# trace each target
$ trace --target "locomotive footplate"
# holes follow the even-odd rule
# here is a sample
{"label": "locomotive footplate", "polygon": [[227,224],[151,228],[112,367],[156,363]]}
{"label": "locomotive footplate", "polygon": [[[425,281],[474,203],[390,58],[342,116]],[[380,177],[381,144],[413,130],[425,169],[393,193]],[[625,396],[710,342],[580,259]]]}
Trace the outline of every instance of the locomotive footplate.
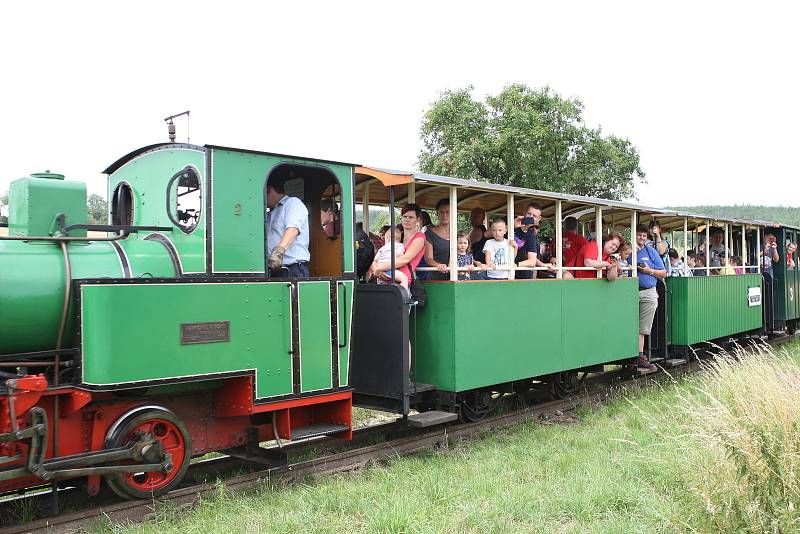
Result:
{"label": "locomotive footplate", "polygon": [[[158,472],[169,473],[173,468],[171,454],[164,452],[160,441],[148,433],[139,433],[126,446],[54,458],[45,461],[44,456],[47,446],[47,419],[45,411],[38,407],[30,409],[31,427],[0,434],[0,442],[29,441],[27,465],[22,467],[0,470],[0,481],[33,475],[45,481],[94,475],[106,475],[116,473]],[[118,465],[99,465],[128,460],[134,462]]]}

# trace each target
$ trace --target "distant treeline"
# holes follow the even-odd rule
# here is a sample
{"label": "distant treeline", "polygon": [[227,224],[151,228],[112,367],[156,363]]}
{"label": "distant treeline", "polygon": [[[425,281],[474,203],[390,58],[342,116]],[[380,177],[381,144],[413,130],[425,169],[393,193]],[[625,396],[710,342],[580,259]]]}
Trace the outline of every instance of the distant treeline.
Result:
{"label": "distant treeline", "polygon": [[721,206],[710,206],[703,205],[699,206],[674,206],[667,208],[670,209],[714,216],[736,218],[754,219],[800,226],[800,208],[795,207],[775,206],[745,205]]}

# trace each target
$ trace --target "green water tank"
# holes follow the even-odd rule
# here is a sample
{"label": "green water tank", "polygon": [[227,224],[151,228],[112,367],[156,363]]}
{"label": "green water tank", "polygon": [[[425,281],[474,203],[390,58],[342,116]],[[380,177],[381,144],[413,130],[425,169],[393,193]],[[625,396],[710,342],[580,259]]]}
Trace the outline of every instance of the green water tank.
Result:
{"label": "green water tank", "polygon": [[[87,223],[87,192],[85,183],[65,180],[63,175],[46,171],[13,181],[9,189],[9,235],[29,237],[50,235],[54,221],[59,214],[65,214],[65,225]],[[85,230],[70,232],[70,236],[81,237],[86,235]]]}

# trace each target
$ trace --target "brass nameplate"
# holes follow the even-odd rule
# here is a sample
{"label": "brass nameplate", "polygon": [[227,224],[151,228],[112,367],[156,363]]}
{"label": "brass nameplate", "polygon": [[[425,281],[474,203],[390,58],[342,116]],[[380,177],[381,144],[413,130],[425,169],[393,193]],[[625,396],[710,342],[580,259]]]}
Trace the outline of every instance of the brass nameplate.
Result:
{"label": "brass nameplate", "polygon": [[221,321],[217,322],[191,323],[181,323],[181,344],[190,344],[209,343],[230,341],[230,321]]}

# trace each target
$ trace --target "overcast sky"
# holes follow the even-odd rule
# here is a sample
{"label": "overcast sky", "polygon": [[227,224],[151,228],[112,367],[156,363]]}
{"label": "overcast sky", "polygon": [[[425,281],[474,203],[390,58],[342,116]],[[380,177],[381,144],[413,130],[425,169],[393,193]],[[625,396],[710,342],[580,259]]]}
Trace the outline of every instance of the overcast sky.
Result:
{"label": "overcast sky", "polygon": [[[640,202],[650,205],[759,203],[800,206],[797,157],[800,88],[798,32],[800,4],[763,2],[493,2],[476,4],[461,2],[266,3],[130,2],[125,9],[122,2],[7,2],[0,20],[0,192],[14,179],[46,168],[88,183],[91,192],[105,192],[104,166],[137,147],[168,140],[162,117],[191,108],[191,141],[332,159],[399,169],[414,169],[420,147],[419,128],[423,113],[440,91],[473,84],[478,98],[516,82],[535,87],[548,85],[563,95],[583,99],[587,124],[629,139],[638,147],[648,183],[636,187]],[[179,140],[187,138],[186,121],[177,121]]]}

